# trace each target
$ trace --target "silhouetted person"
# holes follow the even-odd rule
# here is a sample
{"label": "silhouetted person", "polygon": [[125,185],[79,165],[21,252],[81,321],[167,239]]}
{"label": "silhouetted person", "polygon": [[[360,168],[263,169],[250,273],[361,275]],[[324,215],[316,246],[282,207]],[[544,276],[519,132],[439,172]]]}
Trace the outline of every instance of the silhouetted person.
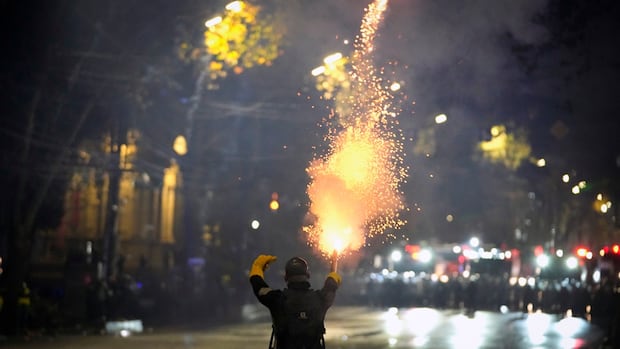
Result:
{"label": "silhouetted person", "polygon": [[285,265],[285,278],[288,287],[282,290],[271,289],[264,279],[264,271],[268,265],[278,258],[270,255],[259,255],[253,263],[250,273],[250,281],[255,295],[260,302],[268,308],[271,314],[273,325],[273,332],[269,347],[277,349],[317,349],[324,348],[324,319],[327,311],[333,303],[336,291],[341,282],[341,277],[334,271],[329,273],[321,290],[312,290],[309,281],[310,275],[307,262],[303,259],[298,257],[291,258]]}

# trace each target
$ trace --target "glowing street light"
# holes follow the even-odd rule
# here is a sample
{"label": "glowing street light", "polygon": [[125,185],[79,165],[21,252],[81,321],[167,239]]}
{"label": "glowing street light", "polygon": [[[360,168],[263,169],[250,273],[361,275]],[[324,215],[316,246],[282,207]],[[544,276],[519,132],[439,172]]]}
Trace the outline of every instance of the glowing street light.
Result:
{"label": "glowing street light", "polygon": [[399,91],[401,87],[400,83],[396,82],[393,82],[390,86],[390,90],[394,92]]}
{"label": "glowing street light", "polygon": [[343,58],[343,56],[340,52],[336,52],[328,55],[323,59],[324,65],[314,68],[311,72],[312,76],[318,76],[325,73],[327,69],[326,65],[327,66],[331,66]]}
{"label": "glowing street light", "polygon": [[436,116],[435,117],[435,123],[438,124],[442,124],[446,122],[447,122],[447,115],[442,113]]}
{"label": "glowing street light", "polygon": [[565,183],[568,183],[570,180],[570,176],[568,174],[564,174],[562,177],[562,181]]}
{"label": "glowing street light", "polygon": [[541,158],[536,161],[536,166],[539,167],[545,167],[546,165],[546,160],[543,158]]}
{"label": "glowing street light", "polygon": [[[228,3],[225,7],[226,10],[236,13],[241,12],[243,9],[243,1],[235,1]],[[211,28],[222,22],[223,20],[222,16],[217,16],[212,18],[206,21],[205,22],[205,27],[210,28]]]}
{"label": "glowing street light", "polygon": [[230,11],[233,12],[239,12],[242,10],[243,6],[243,2],[241,1],[235,1],[228,3],[225,7],[225,9]]}
{"label": "glowing street light", "polygon": [[173,149],[178,155],[183,156],[187,154],[188,149],[187,142],[186,138],[182,135],[178,135],[175,139],[173,145]]}
{"label": "glowing street light", "polygon": [[221,16],[217,16],[205,21],[205,27],[210,28],[211,28],[218,24],[222,22],[223,18]]}
{"label": "glowing street light", "polygon": [[325,66],[321,66],[314,68],[311,72],[312,76],[318,76],[324,73],[326,70]]}
{"label": "glowing street light", "polygon": [[334,63],[341,59],[343,57],[341,53],[340,52],[336,52],[325,57],[323,61],[326,65],[329,65]]}

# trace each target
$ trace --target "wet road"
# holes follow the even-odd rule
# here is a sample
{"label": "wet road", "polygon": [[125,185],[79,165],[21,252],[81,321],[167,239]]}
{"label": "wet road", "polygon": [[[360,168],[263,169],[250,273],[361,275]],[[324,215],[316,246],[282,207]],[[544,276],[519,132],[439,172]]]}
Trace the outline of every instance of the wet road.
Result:
{"label": "wet road", "polygon": [[[539,313],[531,314],[478,311],[468,316],[458,311],[451,310],[441,311],[428,308],[383,309],[360,307],[334,307],[328,312],[326,341],[328,349],[433,348],[465,348],[469,349],[484,348],[492,349],[507,348],[511,349],[532,348],[597,348],[602,333],[582,318],[561,318],[557,316]],[[268,315],[259,308],[248,307],[245,312],[250,319],[241,324],[223,326],[207,330],[172,330],[154,329],[124,338],[112,335],[70,336],[52,339],[38,338],[26,343],[0,342],[0,347],[30,349],[81,349],[85,348],[100,349],[160,349],[195,349],[201,348],[240,349],[267,349],[271,328]]]}

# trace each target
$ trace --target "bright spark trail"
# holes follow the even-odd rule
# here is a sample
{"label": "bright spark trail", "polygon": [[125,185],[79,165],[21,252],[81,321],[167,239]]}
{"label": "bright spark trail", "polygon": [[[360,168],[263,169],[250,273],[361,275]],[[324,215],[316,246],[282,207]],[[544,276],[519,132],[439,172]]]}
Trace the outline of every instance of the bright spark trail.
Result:
{"label": "bright spark trail", "polygon": [[350,75],[353,94],[345,101],[350,105],[351,115],[333,115],[329,120],[329,130],[326,140],[328,147],[326,154],[316,155],[307,169],[310,179],[307,192],[311,202],[309,209],[313,222],[305,227],[309,242],[327,256],[338,253],[357,250],[366,244],[368,238],[405,224],[399,213],[405,208],[400,187],[407,177],[407,170],[403,165],[403,139],[391,101],[392,97],[376,73],[372,57],[376,32],[383,19],[388,0],[376,0],[366,8],[359,35],[356,39],[351,62],[352,68]]}

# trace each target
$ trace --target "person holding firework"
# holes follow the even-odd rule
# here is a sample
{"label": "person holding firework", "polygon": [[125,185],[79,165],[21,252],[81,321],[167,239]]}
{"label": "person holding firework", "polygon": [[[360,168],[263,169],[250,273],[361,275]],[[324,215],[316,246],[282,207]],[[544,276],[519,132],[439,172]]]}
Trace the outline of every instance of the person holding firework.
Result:
{"label": "person holding firework", "polygon": [[328,275],[322,289],[318,290],[312,289],[309,280],[310,275],[307,262],[303,258],[295,257],[288,260],[285,266],[285,280],[288,286],[283,289],[271,289],[264,279],[264,270],[278,258],[271,255],[259,255],[254,261],[251,268],[249,278],[253,291],[259,302],[268,308],[271,314],[273,331],[269,345],[269,349],[320,349],[325,348],[324,335],[325,331],[324,322],[325,316],[334,301],[336,292],[341,282],[341,278],[334,268]]}

